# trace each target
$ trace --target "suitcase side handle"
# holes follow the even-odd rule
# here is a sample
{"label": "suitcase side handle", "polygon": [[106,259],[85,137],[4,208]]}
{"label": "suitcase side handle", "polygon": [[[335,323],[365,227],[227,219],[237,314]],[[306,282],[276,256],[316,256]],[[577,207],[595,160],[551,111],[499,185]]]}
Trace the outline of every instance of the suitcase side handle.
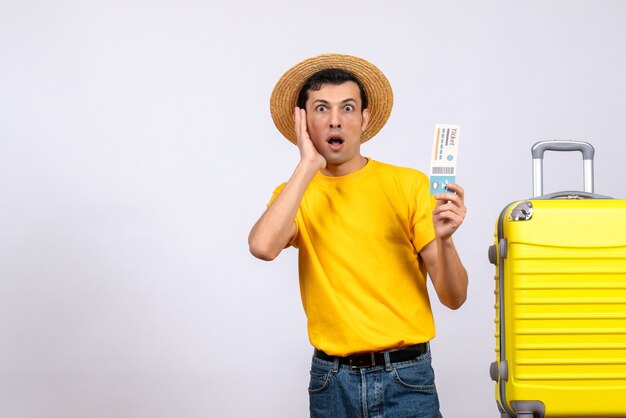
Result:
{"label": "suitcase side handle", "polygon": [[543,158],[545,151],[581,151],[583,159],[583,172],[584,192],[593,193],[594,189],[593,167],[593,163],[595,151],[592,145],[586,142],[580,141],[552,140],[554,141],[540,141],[534,144],[531,149],[533,160],[533,197],[537,197],[543,195]]}

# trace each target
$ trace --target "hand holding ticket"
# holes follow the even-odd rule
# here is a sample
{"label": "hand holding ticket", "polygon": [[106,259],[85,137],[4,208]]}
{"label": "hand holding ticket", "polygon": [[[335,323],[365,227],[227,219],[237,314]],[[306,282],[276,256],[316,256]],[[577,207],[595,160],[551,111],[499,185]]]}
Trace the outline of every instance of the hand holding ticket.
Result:
{"label": "hand holding ticket", "polygon": [[435,130],[430,172],[430,194],[450,192],[447,188],[447,183],[455,183],[458,143],[460,136],[460,127],[457,125],[435,125]]}

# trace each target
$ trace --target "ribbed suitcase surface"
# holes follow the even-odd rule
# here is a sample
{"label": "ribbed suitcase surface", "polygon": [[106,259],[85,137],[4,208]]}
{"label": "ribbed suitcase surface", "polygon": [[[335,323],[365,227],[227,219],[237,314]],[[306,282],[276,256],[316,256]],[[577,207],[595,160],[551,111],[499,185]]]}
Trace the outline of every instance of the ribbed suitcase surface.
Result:
{"label": "ribbed suitcase surface", "polygon": [[[528,220],[508,220],[510,213],[518,205],[514,204],[503,214],[502,235],[506,238],[507,254],[504,264],[504,320],[508,374],[504,393],[507,401],[538,401],[544,404],[547,417],[609,417],[626,416],[626,200],[532,200],[532,217]],[[498,282],[496,294],[500,292]]]}

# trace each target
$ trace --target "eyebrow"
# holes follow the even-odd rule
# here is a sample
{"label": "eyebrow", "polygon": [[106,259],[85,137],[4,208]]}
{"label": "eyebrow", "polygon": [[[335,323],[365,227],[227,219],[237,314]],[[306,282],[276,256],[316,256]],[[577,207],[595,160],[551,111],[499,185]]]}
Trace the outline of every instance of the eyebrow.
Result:
{"label": "eyebrow", "polygon": [[[323,99],[316,99],[312,104],[320,103],[321,104],[329,104],[331,103],[327,100]],[[344,104],[350,102],[354,102],[356,105],[357,101],[353,98],[348,98],[339,102],[340,104]]]}

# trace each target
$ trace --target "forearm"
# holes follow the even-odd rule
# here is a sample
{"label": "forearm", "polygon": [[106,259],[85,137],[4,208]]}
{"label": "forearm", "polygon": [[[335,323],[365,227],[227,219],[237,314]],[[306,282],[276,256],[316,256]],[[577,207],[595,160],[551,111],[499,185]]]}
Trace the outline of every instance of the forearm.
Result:
{"label": "forearm", "polygon": [[458,309],[465,301],[467,296],[468,278],[467,272],[462,263],[456,249],[451,237],[444,239],[436,238],[437,251],[436,272],[433,281],[436,291],[441,302],[446,306],[452,309]]}
{"label": "forearm", "polygon": [[276,198],[267,209],[251,230],[248,240],[250,251],[255,257],[265,260],[272,260],[278,256],[292,238],[295,230],[294,222],[302,198],[306,189],[319,169],[304,162],[300,162],[289,180]]}

